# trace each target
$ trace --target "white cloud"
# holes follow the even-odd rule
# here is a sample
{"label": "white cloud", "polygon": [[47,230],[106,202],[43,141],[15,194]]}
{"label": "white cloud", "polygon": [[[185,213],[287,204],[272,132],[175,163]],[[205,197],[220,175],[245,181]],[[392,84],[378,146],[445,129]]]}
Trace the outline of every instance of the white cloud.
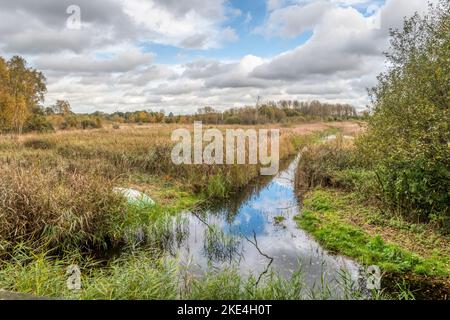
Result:
{"label": "white cloud", "polygon": [[321,19],[328,9],[332,8],[331,4],[325,1],[316,1],[303,5],[295,4],[272,11],[267,22],[263,26],[259,27],[255,30],[256,32],[271,36],[278,35],[289,37],[296,36],[314,27]]}
{"label": "white cloud", "polygon": [[292,4],[286,7],[273,10],[263,28],[267,35],[288,37],[297,36],[309,28],[313,30],[313,35],[306,43],[276,57],[269,62],[255,69],[250,76],[266,79],[283,81],[291,83],[285,91],[289,96],[315,97],[333,100],[340,96],[360,106],[366,105],[367,101],[366,89],[376,85],[376,75],[384,68],[384,58],[382,52],[387,49],[389,28],[397,28],[402,26],[403,18],[414,14],[414,12],[424,13],[427,7],[426,2],[421,0],[389,0],[372,16],[366,17],[354,8],[340,6],[358,3],[364,3],[370,7],[370,1],[323,1],[307,2]]}
{"label": "white cloud", "polygon": [[[368,7],[374,2],[363,0],[266,0],[268,19],[257,29],[261,35],[286,39],[294,38],[310,29],[313,35],[304,43],[272,58],[248,54],[232,59],[197,58],[178,64],[159,64],[155,62],[155,54],[143,51],[142,44],[147,42],[170,45],[184,49],[209,49],[222,47],[239,40],[236,30],[226,24],[229,19],[242,15],[241,11],[230,7],[226,0],[97,0],[77,0],[82,12],[83,29],[79,30],[68,30],[64,28],[67,17],[65,10],[72,0],[0,0],[2,7],[0,14],[0,54],[8,57],[14,54],[24,55],[36,67],[44,71],[48,79],[47,105],[58,99],[68,99],[76,111],[81,112],[150,109],[187,113],[194,112],[198,107],[209,105],[222,109],[254,103],[259,94],[266,100],[293,99],[307,100],[314,99],[356,104],[363,107],[367,102],[366,88],[374,85],[377,73],[382,70],[384,63],[382,52],[387,49],[389,27],[401,27],[404,16],[411,16],[415,11],[424,12],[427,3],[423,0],[389,0],[371,17],[350,6]],[[248,12],[238,20],[247,25],[255,18]]]}
{"label": "white cloud", "polygon": [[353,8],[345,8],[335,7],[323,13],[318,24],[314,28],[314,35],[304,44],[275,58],[269,63],[256,69],[253,75],[259,77],[269,79],[301,79],[314,74],[326,75],[330,76],[338,73],[343,78],[362,75],[374,66],[382,52],[384,43],[380,43],[376,36],[376,32],[367,25],[366,18]]}
{"label": "white cloud", "polygon": [[57,71],[67,73],[75,73],[79,72],[88,73],[113,73],[126,72],[137,68],[143,65],[149,64],[154,58],[153,54],[149,53],[143,53],[135,49],[133,50],[119,53],[111,58],[103,59],[99,59],[93,56],[65,54],[51,55],[43,55],[36,59],[35,60],[35,64],[41,69],[53,71]]}
{"label": "white cloud", "polygon": [[221,24],[226,18],[226,11],[222,0],[203,1],[197,0],[182,1],[140,0],[128,0],[123,2],[124,12],[134,20],[140,29],[140,36],[141,40],[154,41],[163,44],[174,45],[189,48],[198,48],[202,49],[218,47],[224,42],[235,40],[237,36],[231,28],[222,28]]}

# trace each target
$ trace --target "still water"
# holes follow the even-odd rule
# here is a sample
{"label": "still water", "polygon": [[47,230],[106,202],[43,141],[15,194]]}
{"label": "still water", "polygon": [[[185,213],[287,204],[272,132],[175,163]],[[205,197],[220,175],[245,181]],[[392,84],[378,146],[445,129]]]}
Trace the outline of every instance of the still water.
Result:
{"label": "still water", "polygon": [[294,179],[299,157],[287,163],[277,176],[269,178],[261,178],[250,185],[233,198],[216,206],[196,212],[185,212],[184,235],[171,245],[170,251],[189,267],[190,272],[201,274],[209,270],[220,270],[230,267],[236,267],[243,276],[251,273],[256,276],[272,271],[288,278],[301,269],[303,282],[310,287],[319,287],[323,284],[333,291],[338,290],[344,276],[357,286],[360,267],[353,261],[340,256],[331,255],[303,230],[298,227],[294,219],[296,215],[301,214],[301,204],[294,190]]}

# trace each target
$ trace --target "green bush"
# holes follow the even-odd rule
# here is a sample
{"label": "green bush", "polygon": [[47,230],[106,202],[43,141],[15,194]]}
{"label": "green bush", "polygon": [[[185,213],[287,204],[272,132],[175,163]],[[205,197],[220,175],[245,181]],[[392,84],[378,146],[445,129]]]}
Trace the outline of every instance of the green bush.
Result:
{"label": "green bush", "polygon": [[24,128],[24,132],[31,132],[50,133],[55,132],[55,130],[53,126],[47,119],[44,115],[38,114],[34,114],[26,124]]}
{"label": "green bush", "polygon": [[77,116],[71,114],[66,116],[60,126],[60,129],[65,130],[70,129],[74,129],[79,128],[80,125],[79,120],[77,117]]}
{"label": "green bush", "polygon": [[387,56],[389,63],[388,71],[378,76],[379,84],[371,91],[373,103],[372,113],[368,120],[368,130],[366,135],[357,143],[361,157],[376,173],[382,201],[389,210],[415,221],[434,222],[450,233],[450,219],[448,207],[450,200],[449,192],[450,188],[450,133],[448,125],[450,121],[448,109],[450,98],[449,92],[450,74],[449,69],[450,49],[450,2],[441,0],[436,6],[430,6],[429,16],[422,17],[417,14],[405,22],[403,30],[393,30],[391,36],[391,49]]}
{"label": "green bush", "polygon": [[87,118],[82,120],[81,120],[80,124],[81,124],[82,129],[95,129],[102,128],[102,124],[99,118]]}

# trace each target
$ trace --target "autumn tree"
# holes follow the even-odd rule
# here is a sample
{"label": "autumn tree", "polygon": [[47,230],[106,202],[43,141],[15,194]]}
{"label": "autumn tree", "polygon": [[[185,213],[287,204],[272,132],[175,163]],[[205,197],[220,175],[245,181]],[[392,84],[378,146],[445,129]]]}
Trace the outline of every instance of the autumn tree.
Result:
{"label": "autumn tree", "polygon": [[11,118],[12,112],[11,107],[13,104],[12,97],[10,93],[9,86],[9,72],[7,64],[5,60],[0,57],[0,130],[7,128],[11,126]]}
{"label": "autumn tree", "polygon": [[40,105],[44,100],[44,95],[46,92],[46,79],[42,73],[32,68],[27,66],[27,62],[21,57],[15,56],[5,63],[5,59],[0,59],[0,121],[1,129],[21,134],[25,125],[32,115],[40,110]]}
{"label": "autumn tree", "polygon": [[62,115],[65,116],[71,114],[72,112],[70,104],[67,100],[57,100],[55,104],[52,107],[53,112],[56,114]]}

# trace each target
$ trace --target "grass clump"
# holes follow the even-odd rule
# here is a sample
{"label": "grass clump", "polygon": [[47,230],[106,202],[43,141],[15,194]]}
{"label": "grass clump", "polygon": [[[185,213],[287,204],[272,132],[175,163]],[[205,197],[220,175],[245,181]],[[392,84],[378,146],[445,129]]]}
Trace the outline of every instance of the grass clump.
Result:
{"label": "grass clump", "polygon": [[26,141],[24,143],[25,148],[37,149],[37,150],[41,149],[42,150],[48,150],[54,148],[56,144],[52,141],[47,139],[40,139],[34,138]]}
{"label": "grass clump", "polygon": [[303,193],[318,187],[335,187],[351,191],[357,190],[365,198],[373,198],[376,192],[376,177],[374,173],[367,169],[359,163],[358,156],[354,149],[352,141],[348,141],[339,133],[334,140],[328,141],[319,141],[308,145],[303,149],[296,177],[296,186],[299,192]]}
{"label": "grass clump", "polygon": [[34,242],[38,245],[46,243],[52,246],[68,246],[81,247],[91,245],[101,245],[108,231],[112,216],[122,216],[125,210],[124,199],[113,192],[110,182],[97,176],[89,176],[76,173],[64,173],[56,171],[45,171],[38,168],[27,168],[3,166],[0,170],[2,178],[0,182],[0,240],[9,242],[13,244],[21,241]]}
{"label": "grass clump", "polygon": [[[80,299],[84,300],[99,299],[103,300],[122,299],[138,300],[167,299],[176,299],[178,292],[178,279],[174,262],[163,258],[155,258],[153,254],[149,253],[123,257],[112,261],[106,267],[102,267],[91,260],[87,260],[76,255],[72,259],[69,255],[62,259],[44,253],[38,254],[20,252],[16,251],[10,260],[2,265],[0,272],[0,288],[8,291],[26,293],[38,296],[53,298]],[[79,265],[81,270],[81,277],[82,289],[78,291],[69,290],[67,286],[67,268],[74,264]]]}
{"label": "grass clump", "polygon": [[275,224],[280,224],[282,223],[287,219],[283,216],[277,216],[275,217],[274,218]]}

